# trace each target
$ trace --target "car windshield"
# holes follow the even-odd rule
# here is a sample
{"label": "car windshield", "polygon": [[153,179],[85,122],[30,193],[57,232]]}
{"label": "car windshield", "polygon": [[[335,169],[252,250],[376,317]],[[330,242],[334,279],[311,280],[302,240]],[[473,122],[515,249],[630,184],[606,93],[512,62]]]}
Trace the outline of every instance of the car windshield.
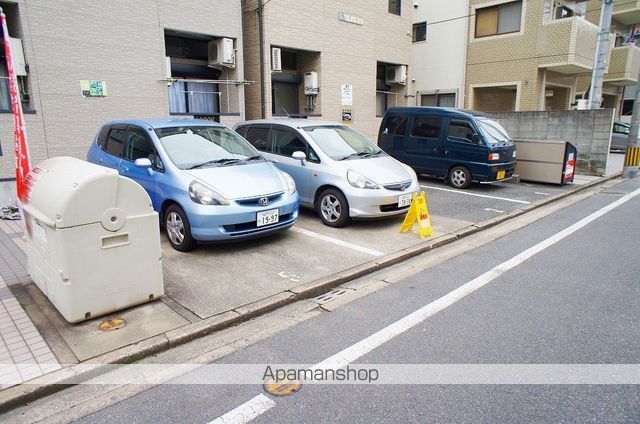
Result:
{"label": "car windshield", "polygon": [[499,122],[492,119],[481,117],[477,117],[477,120],[484,135],[490,145],[495,145],[508,142],[511,140],[506,130],[502,126]]}
{"label": "car windshield", "polygon": [[321,150],[328,156],[335,160],[342,160],[362,158],[383,155],[384,153],[379,147],[363,135],[348,127],[336,125],[337,126],[322,126],[306,127],[304,129],[312,138]]}
{"label": "car windshield", "polygon": [[192,169],[205,167],[239,165],[255,160],[262,160],[260,154],[245,140],[234,132],[224,127],[210,126],[182,126],[178,127],[158,128],[155,131],[165,151],[173,163],[180,169]]}

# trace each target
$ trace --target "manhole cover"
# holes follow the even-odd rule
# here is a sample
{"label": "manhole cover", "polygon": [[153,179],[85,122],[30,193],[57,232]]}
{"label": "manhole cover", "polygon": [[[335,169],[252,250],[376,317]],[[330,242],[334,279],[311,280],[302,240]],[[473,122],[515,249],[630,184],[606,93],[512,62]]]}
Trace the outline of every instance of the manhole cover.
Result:
{"label": "manhole cover", "polygon": [[119,318],[115,318],[105,321],[101,322],[99,326],[99,329],[103,331],[112,331],[117,330],[126,326],[126,321],[123,319]]}
{"label": "manhole cover", "polygon": [[302,385],[299,381],[293,380],[294,381],[284,380],[286,381],[275,382],[271,381],[264,384],[265,391],[275,396],[287,396],[292,394],[300,390]]}

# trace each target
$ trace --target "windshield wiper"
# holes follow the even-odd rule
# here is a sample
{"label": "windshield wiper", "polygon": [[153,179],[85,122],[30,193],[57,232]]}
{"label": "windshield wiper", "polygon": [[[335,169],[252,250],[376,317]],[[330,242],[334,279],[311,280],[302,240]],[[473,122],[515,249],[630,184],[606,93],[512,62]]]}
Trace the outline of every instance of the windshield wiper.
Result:
{"label": "windshield wiper", "polygon": [[189,170],[194,169],[200,168],[209,165],[213,165],[218,164],[223,166],[232,164],[236,163],[240,161],[240,159],[227,158],[223,158],[225,159],[212,160],[201,163],[188,168]]}
{"label": "windshield wiper", "polygon": [[364,158],[369,157],[380,154],[383,150],[378,150],[380,151],[372,153],[370,152],[356,152],[341,158],[340,161],[356,157]]}
{"label": "windshield wiper", "polygon": [[264,158],[260,155],[256,155],[247,158],[243,160],[247,162],[250,161],[257,160],[261,160]]}

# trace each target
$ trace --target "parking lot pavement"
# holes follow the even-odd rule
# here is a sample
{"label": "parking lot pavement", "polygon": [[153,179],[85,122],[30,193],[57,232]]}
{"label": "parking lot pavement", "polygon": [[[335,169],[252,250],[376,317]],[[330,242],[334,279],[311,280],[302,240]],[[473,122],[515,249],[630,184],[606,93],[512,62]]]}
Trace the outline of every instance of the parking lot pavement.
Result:
{"label": "parking lot pavement", "polygon": [[[261,239],[234,243],[199,246],[195,251],[184,253],[173,250],[163,235],[162,243],[165,296],[161,302],[153,302],[76,325],[67,324],[34,284],[25,284],[15,291],[21,304],[27,305],[27,314],[36,319],[35,323],[60,360],[67,364],[85,360],[169,331],[176,330],[208,318],[216,319],[231,315],[238,317],[243,306],[285,293],[298,286],[335,275],[362,264],[371,263],[406,248],[431,242],[434,237],[451,233],[571,189],[552,185],[501,183],[493,185],[474,185],[466,191],[454,190],[439,180],[421,178],[420,182],[427,195],[434,231],[433,237],[421,240],[416,232],[399,233],[403,215],[377,220],[355,221],[343,229],[324,226],[314,211],[303,209],[294,227],[282,233]],[[127,325],[116,332],[99,332],[98,323],[115,317],[124,319]]]}
{"label": "parking lot pavement", "polygon": [[[166,294],[187,309],[203,319],[276,294],[294,287],[403,249],[429,240],[421,241],[415,232],[401,234],[399,231],[404,215],[377,220],[355,221],[343,229],[324,226],[313,210],[303,209],[295,226],[290,230],[272,237],[241,243],[201,246],[195,252],[183,253],[173,250],[165,239],[163,246]],[[441,181],[423,178],[421,184],[427,195],[435,236],[449,233],[517,209],[523,206],[570,189],[571,188],[550,185],[501,183],[493,185],[475,185],[464,191],[452,189]]]}

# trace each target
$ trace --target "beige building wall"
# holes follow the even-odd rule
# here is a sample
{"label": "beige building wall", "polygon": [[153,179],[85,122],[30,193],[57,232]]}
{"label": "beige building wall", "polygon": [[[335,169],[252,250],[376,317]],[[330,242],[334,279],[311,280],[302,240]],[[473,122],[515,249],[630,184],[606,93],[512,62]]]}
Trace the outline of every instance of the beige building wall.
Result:
{"label": "beige building wall", "polygon": [[[17,4],[20,16],[21,34],[14,30],[10,35],[21,38],[29,70],[28,78],[30,103],[24,107],[26,127],[33,165],[49,157],[68,155],[85,159],[89,145],[100,125],[109,120],[128,117],[169,117],[168,92],[165,71],[165,53],[164,30],[168,29],[234,38],[238,47],[242,46],[241,15],[241,1],[225,1],[185,0],[177,7],[176,2],[166,0],[112,1],[88,1],[70,0],[62,2],[34,1],[18,0]],[[0,113],[0,141],[4,155],[0,159],[0,179],[14,178],[13,122],[11,113]],[[104,80],[107,85],[107,97],[97,98],[81,97],[80,80]],[[240,116],[222,116],[222,123],[232,124],[243,118],[244,94],[241,87],[233,94]],[[227,74],[230,79],[243,79],[242,48],[237,51],[237,68]]]}
{"label": "beige building wall", "polygon": [[[581,75],[590,74],[593,63],[597,27],[583,17],[577,16],[561,19],[553,19],[553,0],[523,0],[520,30],[516,32],[480,38],[475,38],[475,15],[477,9],[508,3],[513,0],[470,0],[466,85],[466,107],[496,112],[518,111],[556,110],[570,108],[575,99],[577,82]],[[507,98],[500,98],[500,91],[495,87],[502,87],[508,94]],[[516,88],[515,98],[511,93]]]}
{"label": "beige building wall", "polygon": [[[411,56],[412,2],[402,1],[401,16],[388,13],[388,0],[346,1],[279,0],[266,3],[264,13],[264,55],[262,59],[265,65],[265,117],[271,117],[271,46],[309,52],[310,57],[318,59],[313,65],[318,73],[320,90],[316,100],[316,108],[309,118],[341,122],[343,108],[352,109],[353,121],[349,124],[375,141],[381,117],[376,117],[376,66],[378,61],[387,63],[409,65]],[[245,74],[248,79],[257,82],[246,88],[246,114],[249,119],[261,118],[257,0],[247,0],[244,5],[243,13],[244,19]],[[351,84],[353,88],[353,106],[341,105],[341,89],[343,84]],[[398,96],[390,95],[398,105],[407,105],[406,86],[394,86],[393,90]],[[339,19],[341,13],[351,16],[357,23],[345,22]],[[304,95],[300,100],[300,112],[304,113]],[[305,69],[297,69],[300,73],[310,70],[311,64]]]}

